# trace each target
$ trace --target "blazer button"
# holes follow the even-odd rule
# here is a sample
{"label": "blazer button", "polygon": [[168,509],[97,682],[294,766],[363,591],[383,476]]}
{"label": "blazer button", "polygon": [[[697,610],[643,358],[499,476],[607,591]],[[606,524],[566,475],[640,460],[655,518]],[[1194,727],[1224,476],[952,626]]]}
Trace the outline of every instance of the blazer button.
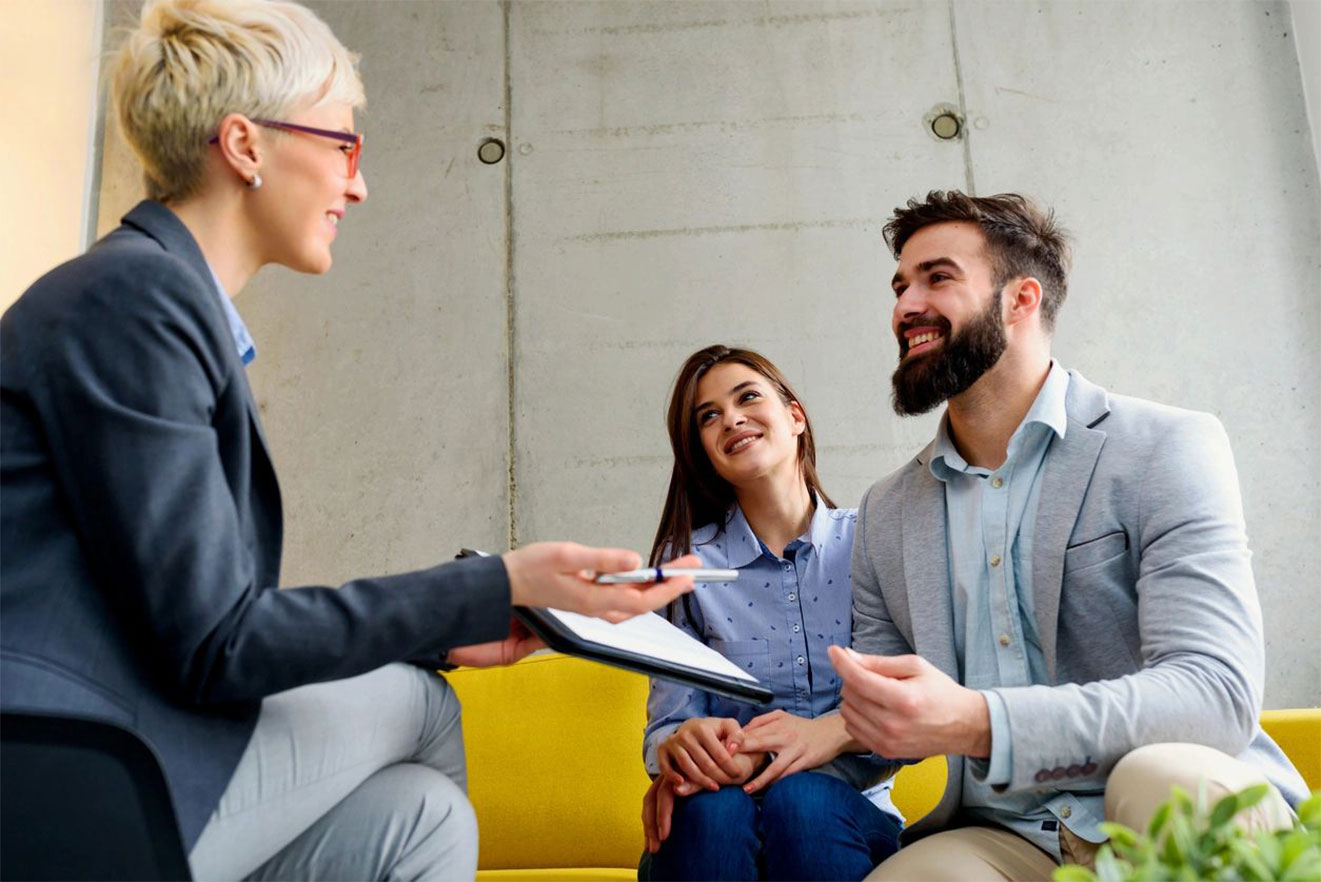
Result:
{"label": "blazer button", "polygon": [[1083,775],[1092,775],[1097,769],[1097,765],[1090,761],[1083,765],[1081,770]]}
{"label": "blazer button", "polygon": [[1067,775],[1070,777],[1079,777],[1082,773],[1082,767],[1076,763],[1067,768]]}
{"label": "blazer button", "polygon": [[1057,767],[1050,772],[1052,779],[1061,780],[1066,776],[1066,769],[1063,767]]}
{"label": "blazer button", "polygon": [[1043,783],[1050,779],[1050,771],[1043,769],[1037,772],[1034,777],[1035,781],[1039,783]]}

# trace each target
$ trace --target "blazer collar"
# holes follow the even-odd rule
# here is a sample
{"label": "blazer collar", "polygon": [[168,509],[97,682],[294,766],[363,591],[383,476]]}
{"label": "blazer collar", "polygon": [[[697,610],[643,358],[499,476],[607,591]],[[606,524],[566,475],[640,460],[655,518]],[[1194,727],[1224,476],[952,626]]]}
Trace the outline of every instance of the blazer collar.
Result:
{"label": "blazer collar", "polygon": [[[176,214],[160,202],[148,199],[142,201],[123,217],[121,222],[126,226],[135,228],[158,242],[166,252],[182,260],[194,271],[202,285],[211,293],[210,302],[219,318],[226,342],[232,344],[232,337],[222,299],[229,296],[218,288],[212,271],[194,237]],[[236,370],[247,392],[245,397],[250,418],[264,451],[269,451],[260,418],[245,370],[233,345],[226,345],[226,351],[236,362]]]}
{"label": "blazer collar", "polygon": [[[185,261],[205,283],[210,290],[215,288],[211,270],[195,239],[177,215],[163,204],[152,200],[143,200],[122,218],[122,223],[140,230],[158,242],[169,253]],[[216,297],[225,296],[223,292],[216,290]]]}

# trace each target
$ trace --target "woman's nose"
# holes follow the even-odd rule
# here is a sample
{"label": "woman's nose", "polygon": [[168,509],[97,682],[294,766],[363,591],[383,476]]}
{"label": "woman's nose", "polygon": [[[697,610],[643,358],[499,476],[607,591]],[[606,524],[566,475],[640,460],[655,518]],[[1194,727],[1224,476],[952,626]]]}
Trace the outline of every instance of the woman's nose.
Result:
{"label": "woman's nose", "polygon": [[368,190],[362,170],[360,168],[355,171],[355,175],[348,183],[346,194],[350,202],[359,203],[366,201],[368,194]]}

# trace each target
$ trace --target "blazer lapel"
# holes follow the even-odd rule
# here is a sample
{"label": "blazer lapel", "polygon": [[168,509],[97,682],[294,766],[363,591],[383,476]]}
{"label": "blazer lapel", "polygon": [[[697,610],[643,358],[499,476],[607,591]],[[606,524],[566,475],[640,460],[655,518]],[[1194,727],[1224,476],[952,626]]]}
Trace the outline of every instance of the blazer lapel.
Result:
{"label": "blazer lapel", "polygon": [[1066,399],[1068,423],[1064,438],[1054,438],[1045,459],[1033,541],[1032,568],[1034,615],[1051,684],[1055,684],[1057,625],[1065,552],[1107,434],[1093,427],[1109,413],[1105,392],[1070,370],[1070,383]]}
{"label": "blazer lapel", "polygon": [[914,650],[957,681],[959,674],[953,639],[953,614],[948,562],[948,546],[944,486],[930,472],[928,466],[934,441],[918,457],[918,467],[909,471],[904,482],[904,515],[902,519],[904,568]]}

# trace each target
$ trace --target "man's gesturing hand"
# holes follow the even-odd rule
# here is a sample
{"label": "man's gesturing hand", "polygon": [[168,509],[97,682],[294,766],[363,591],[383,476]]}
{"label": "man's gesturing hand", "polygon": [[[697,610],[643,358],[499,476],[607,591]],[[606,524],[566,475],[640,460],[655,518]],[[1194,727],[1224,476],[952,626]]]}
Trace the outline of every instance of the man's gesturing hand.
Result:
{"label": "man's gesturing hand", "polygon": [[[690,577],[675,577],[664,582],[629,585],[598,585],[591,581],[595,574],[636,569],[642,564],[636,552],[620,549],[594,548],[571,543],[548,542],[532,544],[502,555],[510,581],[511,601],[514,605],[555,608],[598,617],[617,623],[665,605],[694,587]],[[676,567],[699,567],[701,560],[692,554],[665,564]]]}
{"label": "man's gesturing hand", "polygon": [[862,655],[851,649],[831,646],[828,651],[832,662],[843,681],[841,712],[848,734],[874,752],[888,758],[917,758],[948,754],[982,758],[989,757],[991,744],[989,713],[985,699],[979,692],[963,687],[918,655],[890,656]]}

